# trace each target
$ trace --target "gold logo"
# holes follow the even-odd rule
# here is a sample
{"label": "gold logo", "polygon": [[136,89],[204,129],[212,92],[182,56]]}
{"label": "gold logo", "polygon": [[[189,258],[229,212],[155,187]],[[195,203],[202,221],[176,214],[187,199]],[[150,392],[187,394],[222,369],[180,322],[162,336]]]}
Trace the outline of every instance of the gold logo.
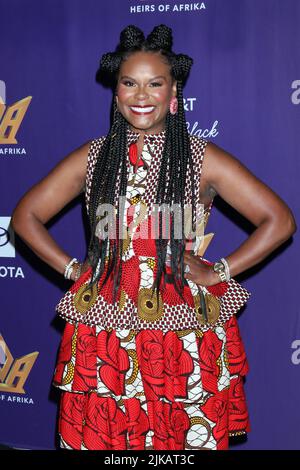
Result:
{"label": "gold logo", "polygon": [[29,96],[21,100],[8,107],[0,101],[0,144],[17,144],[16,136],[17,132],[18,131],[32,98],[32,96]]}
{"label": "gold logo", "polygon": [[4,359],[0,365],[0,391],[17,393],[24,394],[26,393],[23,387],[34,364],[38,356],[39,352],[33,352],[29,354],[14,360],[14,359],[10,351],[1,334],[0,335],[0,351],[1,355]]}

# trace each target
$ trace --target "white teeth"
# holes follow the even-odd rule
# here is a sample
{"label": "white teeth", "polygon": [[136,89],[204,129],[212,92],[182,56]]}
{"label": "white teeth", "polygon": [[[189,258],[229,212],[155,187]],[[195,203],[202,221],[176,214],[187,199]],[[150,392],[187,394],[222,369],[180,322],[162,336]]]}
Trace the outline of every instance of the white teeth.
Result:
{"label": "white teeth", "polygon": [[151,112],[155,107],[153,106],[151,107],[147,107],[143,108],[137,107],[129,107],[133,110],[137,112]]}

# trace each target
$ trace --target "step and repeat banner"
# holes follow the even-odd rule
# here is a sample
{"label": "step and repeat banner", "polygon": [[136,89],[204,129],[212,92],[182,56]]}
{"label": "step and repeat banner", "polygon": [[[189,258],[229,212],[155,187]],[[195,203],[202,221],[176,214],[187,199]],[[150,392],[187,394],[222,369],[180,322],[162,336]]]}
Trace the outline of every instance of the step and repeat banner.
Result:
{"label": "step and repeat banner", "polygon": [[[19,199],[63,158],[86,141],[107,134],[112,93],[96,83],[95,76],[102,53],[115,50],[121,29],[130,24],[135,24],[148,34],[154,26],[163,23],[173,28],[175,52],[189,54],[195,61],[184,91],[186,116],[190,132],[214,142],[239,159],[260,179],[272,188],[291,208],[298,221],[300,212],[299,183],[300,57],[297,46],[300,42],[300,0],[209,0],[197,2],[169,0],[24,0],[0,0],[1,30],[0,35],[0,268],[1,315],[0,320],[0,443],[27,449],[57,449],[57,415],[59,392],[51,383],[64,322],[55,314],[55,306],[70,284],[32,252],[10,226],[12,212]],[[252,294],[247,306],[237,315],[250,367],[245,383],[251,426],[247,441],[235,446],[231,450],[260,449],[300,449],[300,406],[299,237],[298,232],[260,264],[236,277]],[[255,228],[217,196],[206,231],[215,234],[204,256],[214,261],[233,252]],[[82,197],[78,197],[45,226],[57,242],[70,256],[84,259],[87,241],[87,220]]]}

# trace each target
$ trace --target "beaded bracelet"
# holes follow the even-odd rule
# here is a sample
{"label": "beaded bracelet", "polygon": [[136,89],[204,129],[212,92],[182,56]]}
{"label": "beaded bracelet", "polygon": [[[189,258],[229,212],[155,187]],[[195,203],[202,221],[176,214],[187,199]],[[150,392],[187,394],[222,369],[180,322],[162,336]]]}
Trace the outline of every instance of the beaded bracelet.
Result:
{"label": "beaded bracelet", "polygon": [[66,279],[70,279],[70,275],[72,271],[72,265],[76,262],[78,262],[77,258],[74,258],[70,260],[65,266],[64,276]]}

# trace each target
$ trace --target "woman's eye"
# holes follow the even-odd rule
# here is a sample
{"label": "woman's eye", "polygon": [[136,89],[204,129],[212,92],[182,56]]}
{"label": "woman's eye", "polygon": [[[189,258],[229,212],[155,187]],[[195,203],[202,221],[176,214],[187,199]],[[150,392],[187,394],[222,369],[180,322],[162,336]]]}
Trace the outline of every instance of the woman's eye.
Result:
{"label": "woman's eye", "polygon": [[129,82],[129,84],[133,84],[133,82],[127,81],[122,82],[125,84],[123,85],[127,85]]}
{"label": "woman's eye", "polygon": [[152,86],[153,85],[161,86],[161,83],[157,82],[152,82]]}

